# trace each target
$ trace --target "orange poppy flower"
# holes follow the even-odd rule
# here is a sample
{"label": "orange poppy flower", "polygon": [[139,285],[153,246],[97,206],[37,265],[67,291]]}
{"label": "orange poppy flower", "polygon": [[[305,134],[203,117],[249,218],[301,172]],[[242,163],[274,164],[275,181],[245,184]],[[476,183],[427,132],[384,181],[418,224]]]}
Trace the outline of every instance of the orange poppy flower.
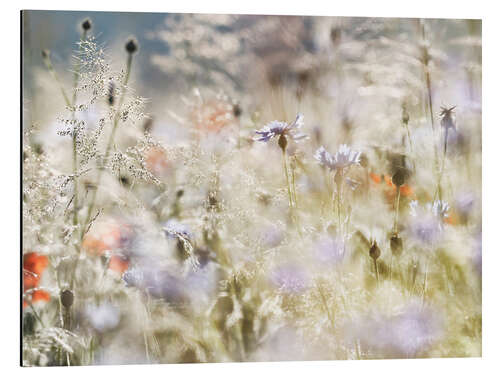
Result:
{"label": "orange poppy flower", "polygon": [[[23,256],[23,291],[25,292],[30,290],[39,286],[42,274],[48,265],[48,260],[47,256],[32,252],[33,253],[28,253]],[[48,292],[41,290],[36,290],[31,293],[30,299],[32,303],[40,301],[50,301],[50,295]],[[27,307],[28,303],[25,298],[23,301],[23,308]]]}
{"label": "orange poppy flower", "polygon": [[460,222],[458,214],[453,210],[450,210],[449,214],[448,215],[444,220],[444,222],[450,225],[456,225]]}
{"label": "orange poppy flower", "polygon": [[112,255],[112,256],[109,263],[108,269],[109,269],[116,272],[120,274],[122,274],[128,269],[129,265],[129,260],[128,260],[122,256],[118,255]]}
{"label": "orange poppy flower", "polygon": [[371,172],[369,175],[372,181],[376,184],[380,184],[381,180],[381,176],[375,173]]}
{"label": "orange poppy flower", "polygon": [[41,275],[48,265],[48,259],[45,255],[41,255],[35,252],[31,252],[33,253],[28,253],[23,256],[23,280],[24,290],[26,290],[37,287],[39,284]]}

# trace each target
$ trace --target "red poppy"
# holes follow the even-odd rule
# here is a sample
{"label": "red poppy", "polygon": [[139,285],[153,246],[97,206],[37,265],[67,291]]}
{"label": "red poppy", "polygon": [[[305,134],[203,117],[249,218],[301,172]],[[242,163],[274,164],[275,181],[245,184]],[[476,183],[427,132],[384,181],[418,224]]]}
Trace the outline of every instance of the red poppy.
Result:
{"label": "red poppy", "polygon": [[[30,290],[39,286],[42,274],[48,265],[48,260],[47,256],[32,252],[33,253],[28,253],[23,256],[23,291],[25,292]],[[50,295],[48,292],[41,290],[36,290],[31,292],[29,298],[32,303],[40,301],[50,301]],[[26,298],[23,302],[23,309],[28,305]]]}
{"label": "red poppy", "polygon": [[120,255],[113,255],[110,260],[108,268],[120,274],[122,274],[128,269],[129,265],[129,260],[128,260],[124,257]]}

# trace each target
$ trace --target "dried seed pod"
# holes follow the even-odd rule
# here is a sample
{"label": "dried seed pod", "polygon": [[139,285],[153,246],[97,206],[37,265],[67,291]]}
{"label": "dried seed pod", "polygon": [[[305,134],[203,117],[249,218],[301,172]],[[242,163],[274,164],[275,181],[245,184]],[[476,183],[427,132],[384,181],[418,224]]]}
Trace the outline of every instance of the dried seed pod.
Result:
{"label": "dried seed pod", "polygon": [[394,256],[399,256],[402,254],[403,246],[403,242],[401,238],[396,233],[392,235],[390,239],[390,245],[391,251]]}
{"label": "dried seed pod", "polygon": [[381,253],[381,251],[376,242],[375,240],[369,250],[369,254],[371,258],[375,261],[380,257]]}
{"label": "dried seed pod", "polygon": [[70,308],[72,305],[74,301],[74,295],[72,291],[68,289],[62,290],[60,296],[62,305],[66,308]]}

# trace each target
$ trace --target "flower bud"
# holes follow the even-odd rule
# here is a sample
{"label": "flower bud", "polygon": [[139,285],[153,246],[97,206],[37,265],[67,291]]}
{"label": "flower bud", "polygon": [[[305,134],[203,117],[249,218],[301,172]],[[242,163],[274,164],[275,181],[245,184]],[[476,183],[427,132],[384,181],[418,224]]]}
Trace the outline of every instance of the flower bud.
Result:
{"label": "flower bud", "polygon": [[286,136],[282,134],[283,135],[280,135],[278,142],[279,147],[280,147],[284,152],[287,146],[287,140]]}
{"label": "flower bud", "polygon": [[70,308],[72,306],[74,299],[74,295],[72,291],[68,289],[66,289],[62,291],[60,295],[62,305],[66,308]]}
{"label": "flower bud", "polygon": [[130,38],[125,45],[125,47],[126,51],[130,54],[132,54],[136,52],[138,48],[138,43],[135,38]]}
{"label": "flower bud", "polygon": [[92,24],[91,20],[87,18],[88,19],[86,19],[82,22],[82,26],[81,24],[83,30],[87,31],[91,29],[92,25]]}
{"label": "flower bud", "polygon": [[405,173],[403,169],[399,168],[398,169],[396,172],[392,177],[392,181],[397,187],[401,187],[404,184],[405,180]]}
{"label": "flower bud", "polygon": [[376,261],[380,256],[381,255],[381,251],[376,242],[375,240],[373,244],[370,248],[369,253],[369,254],[372,259]]}

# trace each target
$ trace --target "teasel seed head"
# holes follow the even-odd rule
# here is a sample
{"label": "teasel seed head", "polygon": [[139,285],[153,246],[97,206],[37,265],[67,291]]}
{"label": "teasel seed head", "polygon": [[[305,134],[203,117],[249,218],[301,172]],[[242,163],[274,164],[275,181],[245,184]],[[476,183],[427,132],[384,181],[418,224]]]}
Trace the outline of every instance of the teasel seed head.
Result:
{"label": "teasel seed head", "polygon": [[72,291],[68,289],[62,290],[60,296],[62,305],[66,308],[70,308],[72,305],[74,301],[74,295]]}

